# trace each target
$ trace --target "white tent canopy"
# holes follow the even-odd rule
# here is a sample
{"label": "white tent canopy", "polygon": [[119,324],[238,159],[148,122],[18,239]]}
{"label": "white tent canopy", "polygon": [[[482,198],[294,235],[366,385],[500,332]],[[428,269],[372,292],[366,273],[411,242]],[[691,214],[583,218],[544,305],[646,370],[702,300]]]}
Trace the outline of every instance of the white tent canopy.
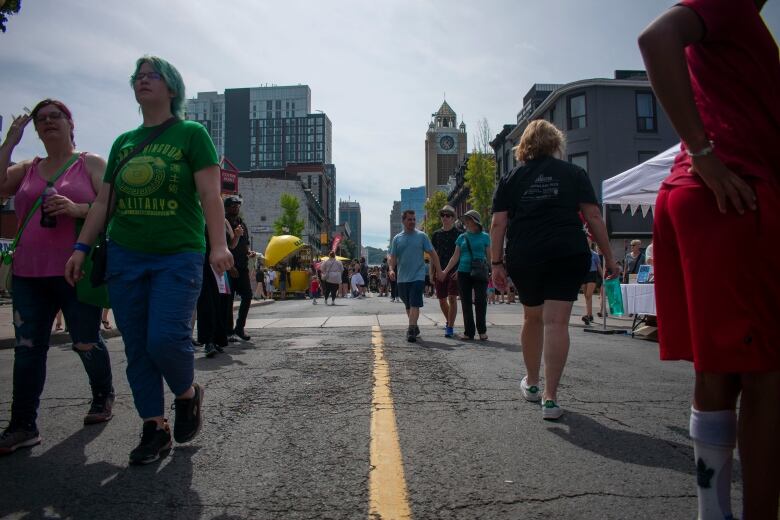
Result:
{"label": "white tent canopy", "polygon": [[679,153],[680,147],[679,143],[652,158],[628,170],[602,182],[602,203],[620,205],[623,212],[630,208],[633,215],[639,208],[645,216],[654,207],[661,183],[669,175],[675,156]]}

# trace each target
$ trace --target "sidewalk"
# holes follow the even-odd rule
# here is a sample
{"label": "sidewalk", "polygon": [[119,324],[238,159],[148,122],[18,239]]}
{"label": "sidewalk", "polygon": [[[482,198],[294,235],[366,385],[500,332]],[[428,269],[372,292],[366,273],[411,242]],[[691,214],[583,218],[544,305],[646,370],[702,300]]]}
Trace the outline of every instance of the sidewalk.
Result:
{"label": "sidewalk", "polygon": [[[15,347],[15,336],[13,324],[12,306],[10,303],[6,305],[0,305],[0,349],[9,349]],[[120,336],[121,334],[117,328],[112,312],[109,310],[108,320],[113,328],[106,330],[101,327],[102,336],[106,339]],[[56,332],[53,330],[51,335],[50,344],[55,345],[67,344],[71,341],[68,333],[61,331]],[[251,307],[273,304],[273,300],[252,300]],[[234,312],[238,309],[240,302],[236,301],[234,304]]]}

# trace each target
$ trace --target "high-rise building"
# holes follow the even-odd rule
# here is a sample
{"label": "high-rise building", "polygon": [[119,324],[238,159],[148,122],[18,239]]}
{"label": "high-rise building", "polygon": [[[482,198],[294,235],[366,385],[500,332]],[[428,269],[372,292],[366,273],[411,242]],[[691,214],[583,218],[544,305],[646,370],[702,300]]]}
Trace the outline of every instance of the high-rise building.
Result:
{"label": "high-rise building", "polygon": [[425,209],[426,193],[425,186],[420,186],[401,190],[401,203],[400,208],[401,212],[408,210],[414,210],[418,227],[420,229],[426,216]]}
{"label": "high-rise building", "polygon": [[203,123],[210,133],[220,155],[225,155],[241,171],[253,169],[280,169],[291,163],[304,163],[319,162],[325,164],[332,164],[332,124],[324,112],[311,113],[311,89],[306,85],[291,86],[270,86],[226,89],[223,95],[213,92],[199,92],[196,98],[187,100],[186,118]]}
{"label": "high-rise building", "polygon": [[390,216],[390,243],[394,237],[402,231],[401,215],[402,215],[401,205],[401,201],[394,201],[392,210]]}
{"label": "high-rise building", "polygon": [[466,126],[462,121],[458,127],[456,114],[445,100],[438,111],[433,114],[426,134],[425,145],[426,174],[425,189],[426,198],[430,197],[437,191],[446,191],[449,178],[467,153],[467,141]]}
{"label": "high-rise building", "polygon": [[263,177],[270,173],[284,177],[297,174],[308,196],[313,196],[324,212],[323,233],[329,237],[336,224],[336,169],[332,162],[332,125],[326,114],[320,111],[311,114],[311,89],[306,85],[297,85],[226,89],[222,95],[216,92],[198,92],[196,98],[187,100],[186,119],[199,121],[207,128],[220,155],[225,155],[240,172],[250,172],[245,178]]}
{"label": "high-rise building", "polygon": [[350,237],[351,241],[355,243],[356,247],[355,254],[359,255],[362,248],[361,223],[361,210],[359,202],[355,201],[343,201],[339,201],[339,224],[348,223],[351,233]]}

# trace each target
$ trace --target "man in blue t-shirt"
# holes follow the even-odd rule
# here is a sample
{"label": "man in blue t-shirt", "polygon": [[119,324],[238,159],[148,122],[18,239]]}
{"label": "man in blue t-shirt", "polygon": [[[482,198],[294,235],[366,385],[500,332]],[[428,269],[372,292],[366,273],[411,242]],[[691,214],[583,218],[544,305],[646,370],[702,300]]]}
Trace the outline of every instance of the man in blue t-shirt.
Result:
{"label": "man in blue t-shirt", "polygon": [[428,252],[431,258],[431,264],[435,270],[440,266],[439,259],[427,235],[423,232],[415,229],[416,219],[414,210],[405,210],[402,215],[403,231],[394,237],[391,243],[389,255],[389,263],[390,269],[388,274],[391,280],[397,280],[398,293],[405,305],[409,321],[409,327],[407,333],[407,342],[415,342],[420,333],[417,323],[419,316],[420,309],[423,305],[423,295],[425,278],[427,270],[423,253]]}

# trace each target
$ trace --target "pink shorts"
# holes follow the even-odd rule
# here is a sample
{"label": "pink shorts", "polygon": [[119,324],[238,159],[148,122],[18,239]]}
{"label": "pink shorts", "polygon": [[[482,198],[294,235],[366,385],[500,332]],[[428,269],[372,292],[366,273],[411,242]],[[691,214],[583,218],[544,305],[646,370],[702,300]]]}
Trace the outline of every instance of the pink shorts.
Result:
{"label": "pink shorts", "polygon": [[740,215],[731,207],[725,215],[718,211],[714,195],[705,185],[662,187],[656,204],[653,236],[656,301],[661,360],[691,360],[697,371],[723,373],[780,371],[780,336],[777,331],[780,314],[780,184],[750,180],[758,201],[758,209]]}

